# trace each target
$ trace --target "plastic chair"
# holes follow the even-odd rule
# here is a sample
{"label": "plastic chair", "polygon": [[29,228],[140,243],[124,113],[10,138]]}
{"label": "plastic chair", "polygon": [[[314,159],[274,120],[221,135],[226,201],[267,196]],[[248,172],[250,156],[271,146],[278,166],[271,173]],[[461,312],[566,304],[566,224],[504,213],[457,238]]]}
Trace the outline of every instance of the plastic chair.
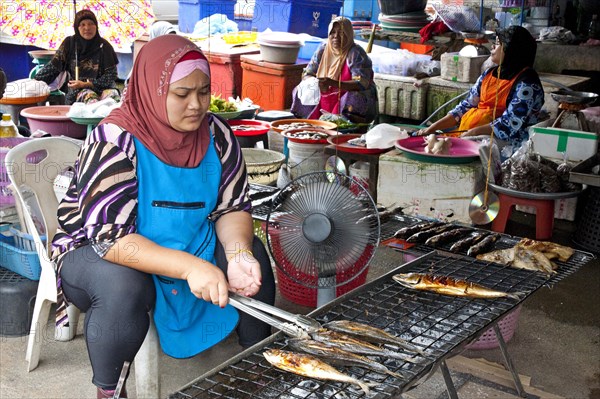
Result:
{"label": "plastic chair", "polygon": [[[48,321],[51,305],[57,301],[57,285],[55,267],[49,256],[52,241],[58,226],[56,215],[59,201],[54,186],[55,180],[64,171],[73,166],[80,149],[80,143],[72,139],[60,137],[51,137],[28,140],[11,149],[7,154],[5,160],[6,170],[15,192],[15,197],[22,205],[24,217],[29,233],[33,236],[42,269],[36,298],[26,354],[29,372],[38,366],[42,344],[45,336],[42,332]],[[137,396],[141,398],[159,398],[158,345],[158,338],[153,322],[150,328],[143,344],[136,358],[136,384]],[[67,309],[69,322],[67,327],[55,330],[55,340],[68,341],[75,337],[80,310],[71,305]],[[24,187],[32,191],[40,211],[47,238],[46,244],[43,243],[34,222],[24,195]],[[45,155],[32,157],[31,154],[39,153],[45,151]],[[40,160],[36,163],[29,162],[33,159]]]}
{"label": "plastic chair", "polygon": [[554,221],[554,214],[555,200],[551,199],[533,199],[520,197],[503,193],[498,193],[500,208],[498,214],[492,223],[492,230],[498,232],[504,232],[513,209],[517,205],[536,207],[536,240],[542,240],[552,239]]}

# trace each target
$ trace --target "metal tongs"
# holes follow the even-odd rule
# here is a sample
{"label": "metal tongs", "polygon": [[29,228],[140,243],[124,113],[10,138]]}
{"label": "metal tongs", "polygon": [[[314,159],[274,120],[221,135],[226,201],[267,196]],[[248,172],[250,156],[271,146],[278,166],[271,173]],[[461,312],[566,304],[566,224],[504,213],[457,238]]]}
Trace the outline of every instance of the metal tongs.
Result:
{"label": "metal tongs", "polygon": [[[322,328],[321,324],[312,318],[298,314],[293,314],[278,308],[248,297],[246,297],[230,292],[229,295],[229,304],[238,309],[282,331],[289,336],[297,338],[307,338],[309,333],[316,331]],[[276,316],[289,322],[283,322],[274,316]]]}

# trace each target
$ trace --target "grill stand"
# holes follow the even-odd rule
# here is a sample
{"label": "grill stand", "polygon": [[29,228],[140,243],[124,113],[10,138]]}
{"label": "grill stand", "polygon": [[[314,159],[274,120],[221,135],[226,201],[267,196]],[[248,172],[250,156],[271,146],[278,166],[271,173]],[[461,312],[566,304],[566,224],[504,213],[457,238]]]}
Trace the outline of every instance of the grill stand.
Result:
{"label": "grill stand", "polygon": [[458,399],[458,395],[455,388],[454,384],[445,360],[442,360],[439,366],[443,376],[444,381],[446,385],[447,392],[450,399]]}
{"label": "grill stand", "polygon": [[525,392],[517,372],[516,371],[514,365],[510,356],[509,355],[507,347],[497,323],[494,323],[493,327],[503,356],[506,364],[512,375],[515,386],[518,393],[520,397],[526,397],[526,392]]}

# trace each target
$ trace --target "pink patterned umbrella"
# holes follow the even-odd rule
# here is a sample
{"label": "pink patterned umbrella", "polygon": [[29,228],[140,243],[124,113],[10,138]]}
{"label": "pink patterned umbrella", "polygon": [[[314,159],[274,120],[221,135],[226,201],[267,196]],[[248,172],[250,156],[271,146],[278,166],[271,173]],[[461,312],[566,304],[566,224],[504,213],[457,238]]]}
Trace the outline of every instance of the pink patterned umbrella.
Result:
{"label": "pink patterned umbrella", "polygon": [[73,34],[73,25],[75,10],[88,9],[94,12],[98,20],[100,35],[111,43],[115,49],[129,48],[132,43],[146,32],[155,20],[150,2],[145,0],[117,0],[113,1],[93,0],[21,0],[3,1],[0,7],[0,30],[16,38],[24,45],[34,46],[50,50],[57,50],[64,38]]}

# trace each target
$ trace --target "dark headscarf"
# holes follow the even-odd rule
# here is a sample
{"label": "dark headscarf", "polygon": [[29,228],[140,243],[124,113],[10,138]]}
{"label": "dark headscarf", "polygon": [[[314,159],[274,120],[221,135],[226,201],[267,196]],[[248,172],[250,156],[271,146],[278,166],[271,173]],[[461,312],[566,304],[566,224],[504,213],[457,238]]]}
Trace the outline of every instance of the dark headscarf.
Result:
{"label": "dark headscarf", "polygon": [[[75,33],[73,37],[73,46],[72,51],[77,51],[77,57],[80,62],[84,60],[98,60],[100,64],[101,69],[111,68],[118,63],[118,59],[114,50],[110,44],[100,36],[98,22],[94,13],[90,10],[84,9],[76,13],[73,26]],[[96,25],[96,34],[91,40],[86,40],[80,35],[78,27],[85,20],[90,20]],[[68,57],[75,58],[75,52]]]}
{"label": "dark headscarf", "polygon": [[[525,68],[528,67],[532,68],[534,64],[537,46],[536,42],[528,30],[520,26],[511,26],[506,29],[498,29],[496,33],[500,41],[504,47],[504,58],[500,70],[500,79],[511,79]],[[498,71],[494,71],[495,76]]]}

